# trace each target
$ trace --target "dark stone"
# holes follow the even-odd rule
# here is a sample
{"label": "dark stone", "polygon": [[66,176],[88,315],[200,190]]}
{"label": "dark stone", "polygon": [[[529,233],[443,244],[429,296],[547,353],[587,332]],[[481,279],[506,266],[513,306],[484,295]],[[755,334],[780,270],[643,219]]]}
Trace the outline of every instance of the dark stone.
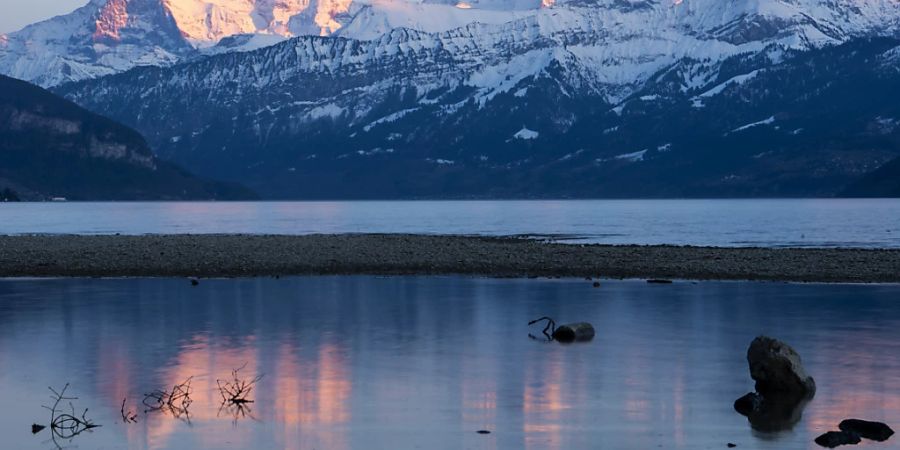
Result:
{"label": "dark stone", "polygon": [[191,278],[190,281],[190,282],[192,286],[196,286],[199,285],[199,280],[195,278]]}
{"label": "dark stone", "polygon": [[673,282],[672,280],[664,279],[649,279],[648,278],[647,283],[654,284],[672,284]]}
{"label": "dark stone", "polygon": [[478,430],[477,433],[480,434],[489,434],[492,432],[488,430]]}
{"label": "dark stone", "polygon": [[592,340],[595,334],[594,328],[591,324],[584,322],[579,323],[565,324],[556,328],[552,335],[553,340],[564,343],[577,342],[583,342]]}
{"label": "dark stone", "polygon": [[737,445],[733,443],[728,443],[727,446],[729,448],[733,448],[737,447]]}
{"label": "dark stone", "polygon": [[755,393],[749,393],[737,399],[734,403],[734,409],[739,413],[745,416],[747,416],[760,409],[762,402],[762,397]]}
{"label": "dark stone", "polygon": [[847,419],[838,424],[841,431],[854,433],[863,438],[883,442],[890,438],[895,433],[889,426],[883,423],[858,419]]}
{"label": "dark stone", "polygon": [[813,397],[816,387],[813,378],[807,375],[802,365],[800,357],[794,349],[787,344],[776,339],[764,336],[754,338],[748,349],[747,356],[751,376],[756,382],[756,391],[765,398],[782,396],[799,397]]}
{"label": "dark stone", "polygon": [[783,395],[764,397],[757,393],[749,393],[735,401],[734,407],[737,412],[747,417],[753,429],[762,432],[776,432],[788,430],[798,423],[802,417],[802,413],[810,398],[802,396]]}
{"label": "dark stone", "polygon": [[840,431],[830,431],[821,435],[815,439],[815,443],[821,446],[829,448],[834,448],[843,445],[855,445],[861,442],[860,436],[852,432]]}
{"label": "dark stone", "polygon": [[593,287],[597,288],[600,287],[601,284],[598,282],[594,282],[593,285]]}
{"label": "dark stone", "polygon": [[31,429],[33,434],[36,434],[40,432],[47,427],[42,425],[37,424],[33,424]]}

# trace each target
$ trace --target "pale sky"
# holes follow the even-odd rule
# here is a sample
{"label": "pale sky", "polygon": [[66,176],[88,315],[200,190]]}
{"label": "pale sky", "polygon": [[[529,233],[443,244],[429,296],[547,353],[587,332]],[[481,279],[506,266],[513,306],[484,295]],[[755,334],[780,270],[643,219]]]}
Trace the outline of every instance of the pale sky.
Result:
{"label": "pale sky", "polygon": [[0,0],[0,33],[6,33],[18,30],[26,25],[58,15],[68,13],[81,6],[87,4],[89,0]]}

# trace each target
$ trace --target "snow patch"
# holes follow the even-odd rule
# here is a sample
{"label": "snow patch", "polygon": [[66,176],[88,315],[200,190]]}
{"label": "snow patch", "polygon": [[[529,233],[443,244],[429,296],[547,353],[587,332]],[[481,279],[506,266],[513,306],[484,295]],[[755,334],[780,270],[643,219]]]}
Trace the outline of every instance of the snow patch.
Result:
{"label": "snow patch", "polygon": [[754,78],[760,73],[760,70],[755,70],[749,73],[733,77],[726,81],[696,96],[695,99],[700,98],[708,98],[719,94],[729,87],[735,85],[741,85]]}
{"label": "snow patch", "polygon": [[379,147],[368,151],[360,150],[357,151],[357,154],[361,156],[370,156],[382,154],[390,154],[394,153],[394,148],[383,149]]}
{"label": "snow patch", "polygon": [[325,105],[319,106],[311,109],[305,114],[308,119],[316,120],[328,117],[334,119],[339,117],[345,113],[345,109],[333,103],[330,103]]}
{"label": "snow patch", "polygon": [[525,127],[524,127],[512,136],[514,139],[527,140],[531,140],[535,139],[539,137],[539,132],[531,130]]}
{"label": "snow patch", "polygon": [[427,158],[426,161],[430,163],[441,165],[454,165],[455,161],[453,160],[441,159],[440,158],[436,159]]}
{"label": "snow patch", "polygon": [[626,160],[632,162],[639,162],[644,160],[644,157],[648,150],[645,149],[640,151],[624,154],[614,156],[614,159],[622,160]]}
{"label": "snow patch", "polygon": [[752,128],[764,125],[770,125],[775,122],[775,118],[776,117],[772,116],[766,119],[741,126],[732,130],[728,133],[734,133],[743,131]]}

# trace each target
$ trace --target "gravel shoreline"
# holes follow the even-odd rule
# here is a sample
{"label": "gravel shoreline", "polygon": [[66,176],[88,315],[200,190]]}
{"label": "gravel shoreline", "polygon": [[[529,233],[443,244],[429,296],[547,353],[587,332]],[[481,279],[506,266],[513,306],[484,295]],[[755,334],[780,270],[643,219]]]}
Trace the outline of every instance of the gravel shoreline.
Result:
{"label": "gravel shoreline", "polygon": [[404,275],[459,274],[499,277],[556,277],[655,278],[706,280],[757,280],[815,282],[900,282],[900,250],[723,248],[707,247],[579,245],[547,243],[531,239],[454,236],[358,234],[292,236],[254,235],[44,236],[0,236],[0,277],[233,277],[334,274]]}

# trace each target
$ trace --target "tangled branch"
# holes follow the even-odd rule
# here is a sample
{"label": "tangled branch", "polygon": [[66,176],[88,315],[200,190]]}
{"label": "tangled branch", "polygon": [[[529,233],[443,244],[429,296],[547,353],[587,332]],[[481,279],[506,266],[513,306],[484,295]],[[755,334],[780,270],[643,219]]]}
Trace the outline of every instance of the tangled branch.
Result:
{"label": "tangled branch", "polygon": [[[81,415],[77,415],[73,402],[78,397],[67,397],[65,394],[69,386],[68,382],[61,391],[57,391],[51,387],[47,387],[54,395],[50,397],[53,401],[53,406],[42,406],[51,412],[50,425],[53,440],[60,449],[62,447],[56,442],[56,438],[69,440],[86,431],[89,431],[100,426],[85,416],[89,409],[85,408]],[[60,409],[60,404],[64,401],[68,401],[70,408],[68,413]]]}
{"label": "tangled branch", "polygon": [[263,375],[259,375],[253,378],[239,378],[239,371],[246,367],[246,363],[239,368],[232,370],[232,379],[228,381],[217,380],[217,385],[224,404],[245,404],[255,402],[249,396],[253,389],[255,384],[262,379]]}
{"label": "tangled branch", "polygon": [[174,385],[171,390],[156,390],[145,395],[142,402],[147,408],[144,413],[155,412],[157,411],[170,414],[174,417],[180,419],[190,422],[189,406],[193,403],[191,396],[192,390],[191,383],[193,377],[189,377],[184,382]]}

